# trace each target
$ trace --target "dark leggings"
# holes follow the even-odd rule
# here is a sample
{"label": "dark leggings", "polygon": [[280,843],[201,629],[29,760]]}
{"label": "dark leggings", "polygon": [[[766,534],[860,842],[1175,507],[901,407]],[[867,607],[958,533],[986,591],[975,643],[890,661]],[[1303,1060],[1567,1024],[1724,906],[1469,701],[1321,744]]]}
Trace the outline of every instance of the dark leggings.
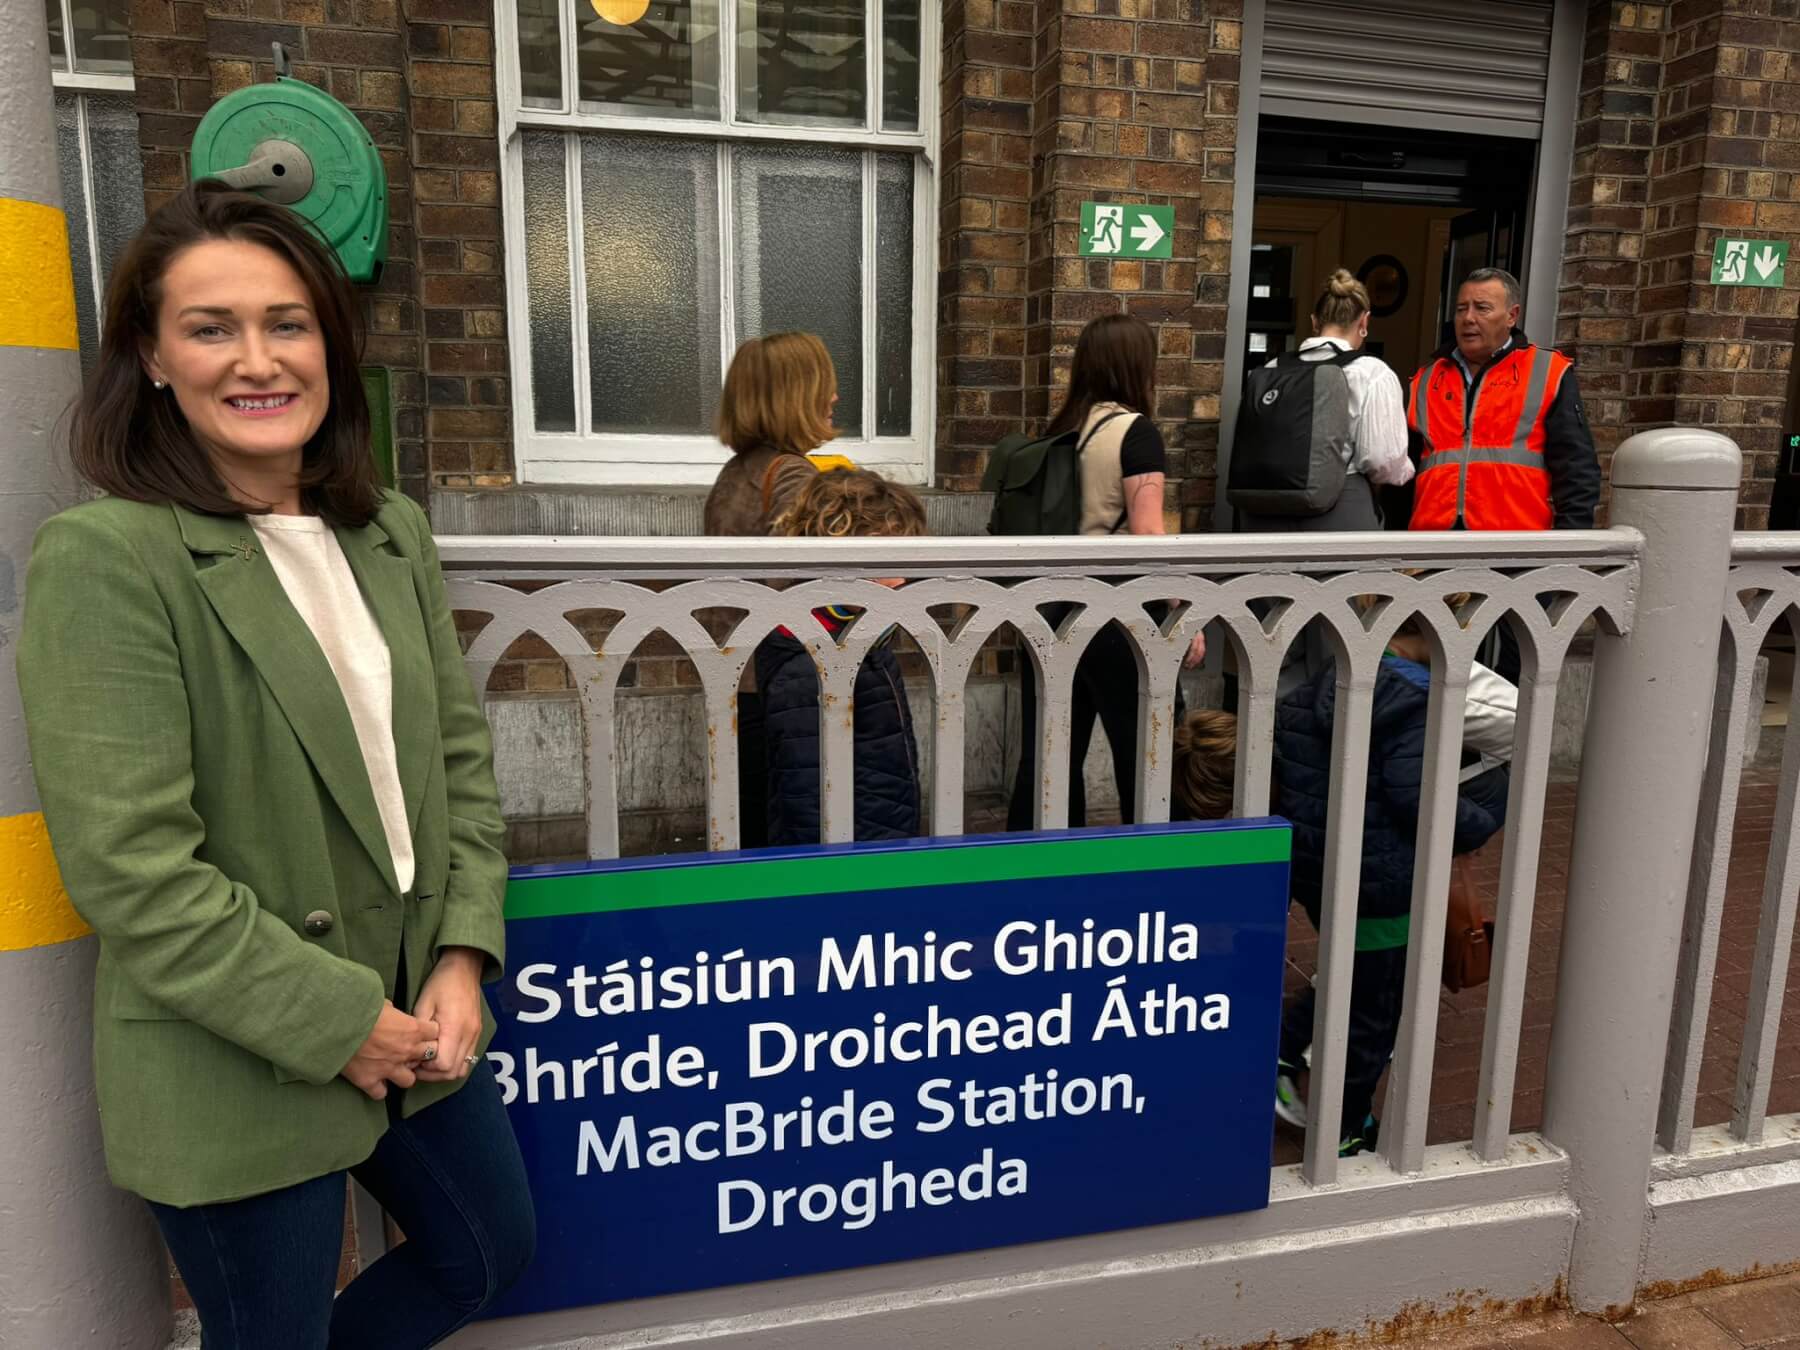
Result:
{"label": "dark leggings", "polygon": [[[1068,826],[1074,828],[1086,825],[1083,771],[1096,719],[1101,723],[1110,745],[1123,823],[1135,823],[1139,676],[1130,638],[1116,624],[1109,624],[1093,638],[1079,660],[1072,686]],[[1029,657],[1021,652],[1021,756],[1008,816],[1008,831],[1033,829],[1033,810],[1038,792],[1037,762],[1039,745],[1036,684]]]}
{"label": "dark leggings", "polygon": [[357,1277],[334,1301],[346,1200],[345,1173],[338,1172],[248,1199],[182,1208],[150,1205],[201,1318],[204,1350],[422,1350],[448,1337],[513,1283],[535,1253],[535,1219],[521,1156],[485,1058],[460,1090],[405,1120],[398,1116],[399,1091],[390,1096],[390,1125],[368,1160],[348,1170],[396,1220],[407,1239]]}

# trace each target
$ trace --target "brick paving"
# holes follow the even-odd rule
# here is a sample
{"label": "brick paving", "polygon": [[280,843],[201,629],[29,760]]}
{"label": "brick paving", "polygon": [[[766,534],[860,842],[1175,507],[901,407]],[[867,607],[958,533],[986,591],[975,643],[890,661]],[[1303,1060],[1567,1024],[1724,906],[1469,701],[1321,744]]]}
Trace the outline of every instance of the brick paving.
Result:
{"label": "brick paving", "polygon": [[1394,1343],[1406,1346],[1431,1346],[1435,1350],[1611,1350],[1740,1350],[1744,1348],[1800,1350],[1800,1272],[1700,1291],[1648,1304],[1617,1325],[1564,1313],[1526,1319],[1512,1323],[1430,1334]]}
{"label": "brick paving", "polygon": [[[1746,776],[1740,793],[1715,986],[1695,1117],[1696,1125],[1727,1123],[1744,1023],[1777,787],[1774,775],[1758,768]],[[1553,782],[1548,793],[1512,1122],[1514,1131],[1535,1129],[1541,1121],[1544,1082],[1574,820],[1575,782]],[[1486,987],[1441,996],[1428,1135],[1430,1143],[1462,1141],[1472,1136],[1487,995]],[[1789,999],[1784,1009],[1769,1103],[1770,1114],[1800,1110],[1800,1000]],[[1297,908],[1290,915],[1287,985],[1291,993],[1310,977],[1316,959],[1317,935]],[[1501,845],[1498,839],[1476,856],[1475,877],[1490,901],[1497,892]],[[1278,1164],[1299,1161],[1300,1132],[1278,1123],[1273,1158]]]}

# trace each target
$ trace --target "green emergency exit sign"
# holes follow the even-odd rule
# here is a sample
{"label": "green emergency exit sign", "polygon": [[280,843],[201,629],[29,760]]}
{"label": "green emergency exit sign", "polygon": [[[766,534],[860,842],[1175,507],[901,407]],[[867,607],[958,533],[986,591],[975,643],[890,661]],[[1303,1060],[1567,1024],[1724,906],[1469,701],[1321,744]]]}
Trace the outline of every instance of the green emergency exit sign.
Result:
{"label": "green emergency exit sign", "polygon": [[1785,283],[1785,269],[1789,246],[1786,242],[1721,238],[1715,243],[1710,280],[1715,285],[1762,287],[1782,287]]}
{"label": "green emergency exit sign", "polygon": [[1164,206],[1083,202],[1081,211],[1080,256],[1155,259],[1172,258],[1172,236],[1174,228],[1174,207]]}

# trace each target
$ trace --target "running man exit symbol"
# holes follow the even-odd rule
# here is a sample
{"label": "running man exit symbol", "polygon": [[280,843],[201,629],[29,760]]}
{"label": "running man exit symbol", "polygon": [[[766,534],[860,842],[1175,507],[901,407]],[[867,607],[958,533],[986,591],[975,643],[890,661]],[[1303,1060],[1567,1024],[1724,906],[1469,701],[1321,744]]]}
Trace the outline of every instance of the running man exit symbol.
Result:
{"label": "running man exit symbol", "polygon": [[1079,250],[1080,256],[1164,259],[1172,257],[1173,207],[1083,202]]}
{"label": "running man exit symbol", "polygon": [[1741,240],[1721,238],[1716,242],[1710,281],[1716,285],[1763,287],[1782,287],[1785,283],[1785,269],[1789,245],[1785,242],[1762,240]]}

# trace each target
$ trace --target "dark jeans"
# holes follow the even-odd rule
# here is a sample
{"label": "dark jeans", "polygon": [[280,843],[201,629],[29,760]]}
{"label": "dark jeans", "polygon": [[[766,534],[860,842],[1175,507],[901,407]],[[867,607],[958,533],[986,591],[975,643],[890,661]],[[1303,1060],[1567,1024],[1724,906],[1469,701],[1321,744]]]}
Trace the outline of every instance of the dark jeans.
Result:
{"label": "dark jeans", "polygon": [[[1394,1049],[1402,1011],[1407,951],[1406,946],[1355,953],[1349,1016],[1349,1029],[1340,1131],[1340,1139],[1360,1131],[1371,1112],[1375,1091]],[[1302,1054],[1313,1039],[1315,992],[1310,983],[1287,1005],[1282,1018],[1279,1056],[1296,1067],[1302,1063]]]}
{"label": "dark jeans", "polygon": [[[1068,827],[1086,826],[1083,770],[1097,717],[1109,741],[1118,790],[1122,823],[1135,823],[1135,802],[1138,717],[1138,671],[1130,637],[1110,623],[1093,638],[1078,661],[1072,689]],[[1020,676],[1023,748],[1008,815],[1008,831],[1031,830],[1038,788],[1037,762],[1039,747],[1036,680],[1028,657],[1021,649]]]}
{"label": "dark jeans", "polygon": [[345,1214],[345,1173],[339,1172],[245,1200],[178,1208],[151,1202],[152,1210],[201,1317],[204,1350],[418,1350],[441,1342],[511,1285],[532,1259],[535,1247],[535,1219],[521,1157],[490,1068],[484,1058],[462,1089],[405,1121],[398,1116],[399,1091],[390,1094],[390,1125],[369,1160],[349,1170],[398,1222],[407,1240],[372,1265],[333,1300]]}

